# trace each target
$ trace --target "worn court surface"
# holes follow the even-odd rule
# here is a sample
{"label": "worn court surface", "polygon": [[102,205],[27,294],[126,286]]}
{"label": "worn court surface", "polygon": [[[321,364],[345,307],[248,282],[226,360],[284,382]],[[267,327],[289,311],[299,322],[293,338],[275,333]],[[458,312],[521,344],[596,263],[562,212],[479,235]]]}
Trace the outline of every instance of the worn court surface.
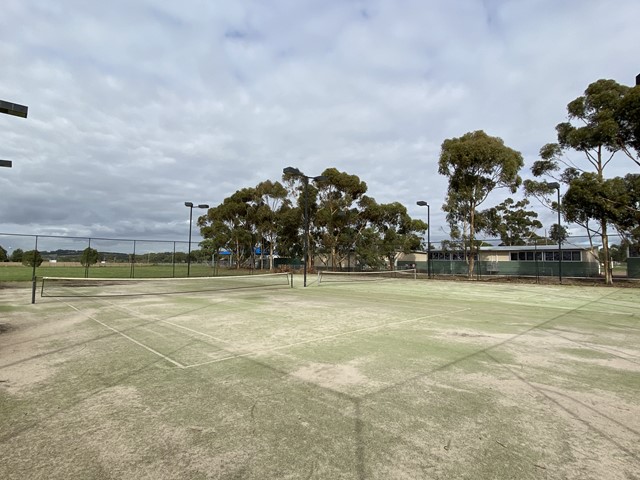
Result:
{"label": "worn court surface", "polygon": [[90,478],[171,479],[461,479],[640,479],[640,289],[492,284],[391,280],[382,282],[220,292],[208,294],[98,299],[43,299],[31,306],[28,290],[0,289],[0,479],[86,479]]}

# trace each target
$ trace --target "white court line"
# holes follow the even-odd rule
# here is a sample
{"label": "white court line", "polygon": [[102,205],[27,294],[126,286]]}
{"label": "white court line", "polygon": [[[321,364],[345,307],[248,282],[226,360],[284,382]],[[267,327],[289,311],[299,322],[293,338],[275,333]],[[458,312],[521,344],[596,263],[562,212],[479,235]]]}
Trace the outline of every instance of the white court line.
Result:
{"label": "white court line", "polygon": [[160,322],[168,324],[178,328],[180,328],[199,335],[215,340],[219,342],[224,343],[230,345],[234,345],[230,342],[211,335],[192,329],[185,326],[181,325],[165,320],[160,320]]}
{"label": "white court line", "polygon": [[[401,321],[381,324],[340,333],[316,338],[261,350],[254,351],[225,357],[201,363],[187,365],[183,368],[192,368],[238,358],[266,353],[291,347],[310,343],[352,334],[364,331],[418,321],[431,318],[458,313],[470,310],[470,308],[459,309],[459,310],[409,319]],[[194,333],[199,333],[201,332],[194,331]]]}
{"label": "white court line", "polygon": [[186,368],[186,366],[157,351],[138,341],[129,336],[115,328],[108,325],[104,323],[83,311],[72,305],[66,302],[62,301],[61,302],[82,314],[86,315],[90,319],[94,321],[108,329],[122,336],[132,342],[138,345],[160,357],[173,364],[180,368]]}
{"label": "white court line", "polygon": [[[157,321],[171,325],[175,327],[180,328],[199,335],[204,336],[216,341],[230,345],[234,345],[232,343],[223,339],[201,332],[187,327],[170,321],[169,320],[157,319]],[[109,301],[103,301],[106,303],[114,307],[129,313],[133,316],[140,319],[144,320],[148,320],[148,316],[144,316],[133,310],[127,307],[121,306]]]}

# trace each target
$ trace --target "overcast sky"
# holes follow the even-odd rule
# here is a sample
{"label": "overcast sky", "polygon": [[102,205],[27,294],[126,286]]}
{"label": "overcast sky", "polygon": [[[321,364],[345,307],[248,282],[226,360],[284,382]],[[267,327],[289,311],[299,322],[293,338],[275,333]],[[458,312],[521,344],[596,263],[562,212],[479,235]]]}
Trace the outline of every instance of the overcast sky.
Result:
{"label": "overcast sky", "polygon": [[[0,168],[0,232],[12,233],[187,240],[189,214],[184,201],[216,205],[240,188],[251,187],[264,180],[280,180],[284,166],[293,166],[312,176],[331,166],[357,176],[368,184],[368,194],[381,203],[400,201],[413,217],[426,219],[424,208],[415,206],[416,199],[431,203],[432,236],[442,235],[445,223],[442,208],[448,180],[437,173],[437,162],[442,141],[480,128],[524,154],[526,178],[541,146],[555,140],[555,125],[566,119],[566,104],[583,93],[589,83],[606,77],[631,86],[640,70],[639,0],[181,0],[3,0],[0,18],[0,99],[29,106],[28,119],[0,114],[0,158],[13,160],[13,168]],[[621,157],[609,174],[633,172],[633,164]],[[553,223],[554,216],[540,207],[541,220]],[[483,207],[498,203],[502,198],[498,192]]]}

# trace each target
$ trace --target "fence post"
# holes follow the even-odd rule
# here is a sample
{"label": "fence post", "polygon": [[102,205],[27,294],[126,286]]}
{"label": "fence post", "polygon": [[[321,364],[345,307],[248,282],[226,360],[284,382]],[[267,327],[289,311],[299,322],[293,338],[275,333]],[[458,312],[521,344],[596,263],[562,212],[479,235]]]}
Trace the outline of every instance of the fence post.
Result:
{"label": "fence post", "polygon": [[[87,265],[86,263],[85,268],[84,277],[87,278],[88,278],[89,274],[89,266],[88,257],[87,260]],[[88,247],[86,248],[90,249],[87,251],[88,255],[90,254],[89,250],[91,249],[91,239],[89,236],[88,241]],[[82,260],[82,255],[81,258]]]}
{"label": "fence post", "polygon": [[36,273],[36,268],[38,248],[38,234],[35,237],[35,244],[33,256],[32,275],[32,299],[31,303],[33,304],[35,303],[36,287],[37,280]]}
{"label": "fence post", "polygon": [[136,240],[133,240],[133,253],[131,259],[130,279],[131,278],[135,278],[135,265],[136,245]]}

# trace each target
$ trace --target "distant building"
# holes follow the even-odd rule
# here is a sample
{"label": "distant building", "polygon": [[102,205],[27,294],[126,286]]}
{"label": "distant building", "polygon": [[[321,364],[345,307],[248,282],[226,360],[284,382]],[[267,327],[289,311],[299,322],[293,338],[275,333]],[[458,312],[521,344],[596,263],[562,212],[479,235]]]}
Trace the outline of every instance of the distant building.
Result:
{"label": "distant building", "polygon": [[[475,274],[480,275],[541,276],[558,276],[560,253],[557,245],[528,245],[526,246],[482,246],[476,259]],[[562,275],[569,277],[595,277],[600,275],[600,265],[597,246],[593,248],[565,243],[562,247]],[[464,252],[444,249],[431,249],[431,272],[436,275],[462,275],[468,273],[468,266]],[[415,264],[418,271],[427,272],[427,252],[413,252],[413,253],[401,255],[397,263],[397,268],[405,268],[410,264]]]}

